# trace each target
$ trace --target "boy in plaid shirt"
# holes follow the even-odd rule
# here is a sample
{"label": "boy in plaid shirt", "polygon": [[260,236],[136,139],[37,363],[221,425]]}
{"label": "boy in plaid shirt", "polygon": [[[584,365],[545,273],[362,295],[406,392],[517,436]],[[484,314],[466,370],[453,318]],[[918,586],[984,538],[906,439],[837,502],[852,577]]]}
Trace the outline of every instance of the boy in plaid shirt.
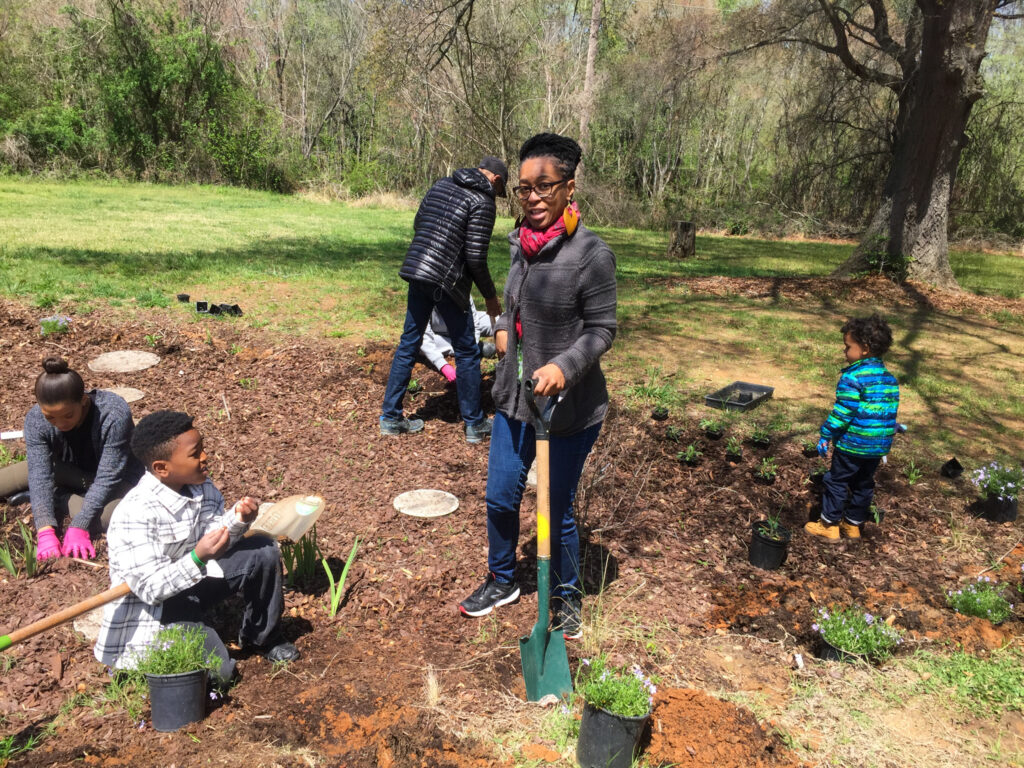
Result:
{"label": "boy in plaid shirt", "polygon": [[868,515],[875,485],[874,474],[882,458],[889,452],[897,425],[899,387],[896,379],[885,367],[881,358],[892,345],[892,332],[885,320],[876,314],[869,317],[848,320],[842,327],[845,357],[849,365],[843,369],[837,386],[835,405],[820,430],[821,438],[817,446],[820,456],[827,455],[829,441],[834,443],[832,464],[825,476],[820,521],[807,522],[805,531],[832,543],[838,543],[841,537],[860,540],[862,527]]}
{"label": "boy in plaid shirt", "polygon": [[114,511],[107,534],[111,585],[127,582],[132,593],[107,605],[94,656],[110,667],[131,668],[134,654],[143,650],[163,626],[182,623],[199,625],[206,631],[208,649],[222,660],[217,682],[230,682],[235,664],[215,631],[201,623],[202,610],[236,593],[242,593],[245,605],[239,641],[274,662],[297,660],[299,653],[293,644],[285,640],[278,625],[284,608],[280,554],[274,542],[264,537],[242,538],[258,512],[258,502],[247,495],[226,512],[222,495],[207,477],[207,460],[202,437],[187,414],[163,410],[143,418],[135,428],[130,447],[148,471]]}

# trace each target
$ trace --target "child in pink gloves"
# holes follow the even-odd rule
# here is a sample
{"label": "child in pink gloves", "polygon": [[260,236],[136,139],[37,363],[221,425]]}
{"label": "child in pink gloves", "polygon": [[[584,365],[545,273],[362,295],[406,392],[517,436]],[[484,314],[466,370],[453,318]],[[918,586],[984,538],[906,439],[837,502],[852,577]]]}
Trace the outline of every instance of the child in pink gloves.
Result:
{"label": "child in pink gloves", "polygon": [[[446,358],[454,354],[454,349],[442,317],[439,312],[435,309],[425,330],[420,352],[434,368],[441,373],[449,384],[454,384],[456,380],[456,369]],[[471,296],[469,299],[469,313],[473,323],[476,339],[479,344],[482,337],[493,337],[495,320],[485,312],[477,310]],[[482,357],[494,357],[495,352],[493,343],[483,342],[481,346]]]}
{"label": "child in pink gloves", "polygon": [[[27,452],[27,461],[0,469],[0,497],[8,497],[28,488],[37,535],[37,560],[60,557],[95,558],[91,535],[100,533],[120,498],[141,479],[144,469],[128,448],[134,425],[128,404],[119,396],[103,390],[86,390],[83,380],[63,359],[53,357],[43,360],[43,371],[35,382],[36,403],[26,416],[24,430]],[[58,533],[66,515],[71,518],[61,543]]]}

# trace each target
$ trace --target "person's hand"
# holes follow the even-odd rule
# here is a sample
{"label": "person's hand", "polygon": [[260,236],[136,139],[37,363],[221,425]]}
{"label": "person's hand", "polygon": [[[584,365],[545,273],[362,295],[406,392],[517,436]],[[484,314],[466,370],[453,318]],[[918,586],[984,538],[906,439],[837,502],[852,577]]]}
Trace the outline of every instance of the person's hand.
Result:
{"label": "person's hand", "polygon": [[235,504],[234,511],[237,518],[244,523],[249,523],[255,520],[258,513],[259,501],[253,497],[245,496]]}
{"label": "person's hand", "polygon": [[195,546],[195,552],[197,557],[204,562],[208,562],[222,554],[227,550],[230,542],[230,533],[227,527],[221,527],[204,535]]}
{"label": "person's hand", "polygon": [[500,300],[496,294],[495,296],[488,299],[486,299],[486,313],[494,319],[502,314],[502,309]]}
{"label": "person's hand", "polygon": [[504,330],[499,330],[495,333],[494,340],[496,352],[499,359],[503,358],[506,354],[507,348],[508,332]]}
{"label": "person's hand", "polygon": [[826,438],[821,438],[817,445],[817,451],[820,456],[823,457],[827,456],[829,444],[829,440]]}
{"label": "person's hand", "polygon": [[440,373],[445,377],[446,381],[450,384],[455,382],[456,378],[456,371],[454,367],[450,364],[446,364],[440,369]]}
{"label": "person's hand", "polygon": [[63,546],[61,551],[64,556],[86,559],[93,559],[96,555],[90,536],[87,530],[75,527],[69,527],[65,535]]}
{"label": "person's hand", "polygon": [[61,545],[52,526],[38,530],[37,537],[37,548],[36,557],[37,561],[41,561],[51,558],[57,558],[61,556]]}
{"label": "person's hand", "polygon": [[535,394],[541,396],[551,396],[556,395],[564,389],[566,384],[564,374],[558,366],[552,363],[549,363],[533,372],[532,377],[536,382],[534,389]]}

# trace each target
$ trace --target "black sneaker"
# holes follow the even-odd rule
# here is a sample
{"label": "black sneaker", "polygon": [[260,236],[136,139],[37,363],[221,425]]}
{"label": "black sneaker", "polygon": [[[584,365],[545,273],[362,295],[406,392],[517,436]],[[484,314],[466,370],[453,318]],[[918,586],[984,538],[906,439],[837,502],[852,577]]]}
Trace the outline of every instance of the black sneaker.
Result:
{"label": "black sneaker", "polygon": [[387,419],[380,417],[380,435],[391,435],[414,434],[422,431],[424,427],[424,422],[420,419],[410,419],[406,418],[396,419]]}
{"label": "black sneaker", "polygon": [[497,581],[491,573],[483,584],[467,598],[459,604],[459,610],[463,615],[471,617],[479,617],[489,614],[493,608],[511,603],[519,599],[520,593],[519,587],[514,583],[505,583]]}
{"label": "black sneaker", "polygon": [[562,631],[564,638],[574,640],[579,639],[583,633],[581,613],[581,600],[577,597],[556,598],[554,615],[552,623],[552,629]]}
{"label": "black sneaker", "polygon": [[486,418],[476,425],[466,425],[466,441],[470,444],[479,444],[485,439],[490,437],[494,420],[490,418]]}

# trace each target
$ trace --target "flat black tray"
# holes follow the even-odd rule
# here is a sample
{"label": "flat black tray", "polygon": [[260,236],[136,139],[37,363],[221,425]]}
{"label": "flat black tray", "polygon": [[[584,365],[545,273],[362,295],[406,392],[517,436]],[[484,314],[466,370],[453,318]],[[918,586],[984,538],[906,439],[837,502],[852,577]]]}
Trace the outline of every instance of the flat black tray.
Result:
{"label": "flat black tray", "polygon": [[773,395],[774,387],[736,381],[731,384],[711,394],[705,396],[705,405],[716,408],[737,411],[748,411]]}

